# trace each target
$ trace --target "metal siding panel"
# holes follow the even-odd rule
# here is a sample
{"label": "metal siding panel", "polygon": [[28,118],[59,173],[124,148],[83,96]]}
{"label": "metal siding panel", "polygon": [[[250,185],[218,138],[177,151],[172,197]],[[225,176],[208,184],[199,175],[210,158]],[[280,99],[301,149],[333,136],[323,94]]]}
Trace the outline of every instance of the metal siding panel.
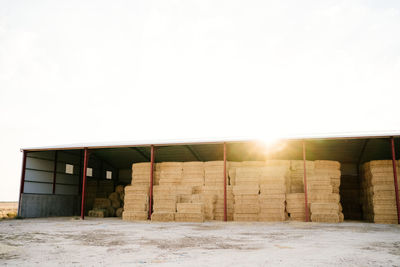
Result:
{"label": "metal siding panel", "polygon": [[56,180],[56,184],[65,184],[78,185],[79,183],[79,176],[75,175],[62,174],[58,173],[57,173]]}
{"label": "metal siding panel", "polygon": [[49,171],[53,171],[54,169],[54,161],[50,160],[45,160],[41,159],[31,158],[29,156],[27,157],[26,168],[29,169],[44,170]]}
{"label": "metal siding panel", "polygon": [[78,193],[78,186],[76,185],[64,185],[56,184],[56,188],[55,193],[57,195],[77,195]]}
{"label": "metal siding panel", "polygon": [[41,194],[52,194],[52,184],[48,183],[43,183],[27,182],[26,180],[24,187],[24,193]]}
{"label": "metal siding panel", "polygon": [[52,183],[53,181],[53,173],[41,171],[31,170],[26,170],[25,175],[25,181],[32,181],[43,182]]}

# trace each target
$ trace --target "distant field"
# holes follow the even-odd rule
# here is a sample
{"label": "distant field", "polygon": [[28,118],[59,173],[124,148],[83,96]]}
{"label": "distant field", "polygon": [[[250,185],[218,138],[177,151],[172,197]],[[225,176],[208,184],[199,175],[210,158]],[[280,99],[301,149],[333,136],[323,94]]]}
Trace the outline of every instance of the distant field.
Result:
{"label": "distant field", "polygon": [[[18,202],[0,202],[0,218],[2,218],[15,217],[17,213],[18,206]],[[11,215],[13,216],[8,216]]]}

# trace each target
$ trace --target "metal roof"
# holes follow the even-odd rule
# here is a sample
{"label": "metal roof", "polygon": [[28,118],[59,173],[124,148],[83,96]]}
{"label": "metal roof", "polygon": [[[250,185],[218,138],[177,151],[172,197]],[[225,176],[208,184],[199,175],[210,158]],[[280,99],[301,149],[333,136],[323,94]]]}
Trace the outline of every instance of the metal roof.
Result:
{"label": "metal roof", "polygon": [[[359,164],[367,161],[374,160],[391,159],[391,146],[387,137],[383,138],[343,139],[310,139],[306,140],[306,154],[307,160],[334,160],[344,163],[348,163]],[[230,143],[227,143],[227,161],[252,161],[273,159],[302,160],[302,140],[285,140],[280,142],[275,146],[265,146],[263,143],[246,141]],[[214,143],[212,144],[192,144],[170,145],[158,146],[155,150],[155,162],[176,161],[204,161],[223,160],[223,143]],[[91,154],[112,166],[119,169],[130,168],[132,163],[150,161],[150,146],[143,146],[141,147],[122,147],[100,148],[92,149]],[[74,149],[67,153],[79,154],[81,150]],[[400,143],[400,139],[395,138],[396,149]],[[48,153],[42,150],[28,153]]]}
{"label": "metal roof", "polygon": [[[143,147],[152,145],[157,146],[189,145],[208,144],[234,143],[247,142],[253,142],[259,140],[265,140],[265,138],[259,137],[246,137],[240,138],[228,138],[218,139],[214,138],[192,139],[168,140],[154,140],[132,141],[101,142],[92,142],[69,144],[49,146],[31,147],[21,148],[21,151],[60,150],[67,150],[89,148],[95,149],[104,148],[133,147]],[[364,132],[342,133],[331,133],[327,134],[287,136],[272,137],[271,140],[297,140],[326,139],[350,139],[373,138],[387,138],[392,136],[399,137],[400,135],[400,131],[375,131],[373,132]]]}

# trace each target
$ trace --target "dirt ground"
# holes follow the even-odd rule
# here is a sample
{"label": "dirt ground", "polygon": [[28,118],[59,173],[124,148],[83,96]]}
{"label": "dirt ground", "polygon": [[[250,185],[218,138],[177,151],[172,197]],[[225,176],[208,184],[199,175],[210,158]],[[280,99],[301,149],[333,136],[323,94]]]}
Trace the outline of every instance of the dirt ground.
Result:
{"label": "dirt ground", "polygon": [[311,266],[331,265],[354,266],[400,266],[400,227],[396,225],[386,225],[352,222],[337,224],[327,224],[292,222],[276,223],[244,223],[234,222],[178,223],[126,222],[116,218],[99,219],[89,218],[83,221],[76,218],[58,218],[11,220],[0,221],[0,265],[54,266],[59,265],[94,266],[125,265],[138,266],[145,265],[182,266],[233,266],[273,266],[279,264],[290,266],[306,265]]}
{"label": "dirt ground", "polygon": [[8,215],[16,215],[18,207],[18,202],[0,202],[0,219],[4,217],[8,217]]}

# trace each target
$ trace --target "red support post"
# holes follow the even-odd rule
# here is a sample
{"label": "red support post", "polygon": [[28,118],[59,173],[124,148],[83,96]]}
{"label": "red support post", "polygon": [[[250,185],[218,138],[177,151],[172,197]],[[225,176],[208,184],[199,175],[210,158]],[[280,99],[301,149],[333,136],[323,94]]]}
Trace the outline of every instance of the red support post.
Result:
{"label": "red support post", "polygon": [[223,145],[224,163],[224,221],[227,221],[227,186],[226,167],[227,156],[226,155],[226,145],[225,141]]}
{"label": "red support post", "polygon": [[24,150],[23,153],[23,157],[21,173],[20,190],[19,194],[18,211],[18,215],[21,216],[21,203],[22,195],[24,191],[25,174],[26,172],[26,165],[27,151]]}
{"label": "red support post", "polygon": [[87,148],[84,148],[84,162],[83,171],[82,188],[82,193],[81,210],[81,218],[83,221],[85,214],[85,192],[87,173],[87,167],[89,154]]}
{"label": "red support post", "polygon": [[392,159],[393,168],[394,180],[394,185],[396,201],[397,213],[398,220],[398,224],[400,224],[400,209],[398,185],[397,168],[396,160],[395,149],[394,137],[391,137],[391,141]]}
{"label": "red support post", "polygon": [[153,184],[154,166],[154,145],[151,145],[151,153],[150,176],[150,180],[149,197],[149,204],[148,219],[151,220],[152,211],[152,207],[153,191]]}
{"label": "red support post", "polygon": [[55,154],[54,164],[53,179],[53,185],[52,192],[53,196],[55,194],[56,184],[56,178],[57,166],[58,152],[56,149]]}
{"label": "red support post", "polygon": [[309,222],[309,211],[308,206],[307,189],[307,179],[306,162],[306,147],[304,139],[302,143],[303,147],[303,154],[304,172],[304,186],[305,204],[305,221],[308,222]]}

